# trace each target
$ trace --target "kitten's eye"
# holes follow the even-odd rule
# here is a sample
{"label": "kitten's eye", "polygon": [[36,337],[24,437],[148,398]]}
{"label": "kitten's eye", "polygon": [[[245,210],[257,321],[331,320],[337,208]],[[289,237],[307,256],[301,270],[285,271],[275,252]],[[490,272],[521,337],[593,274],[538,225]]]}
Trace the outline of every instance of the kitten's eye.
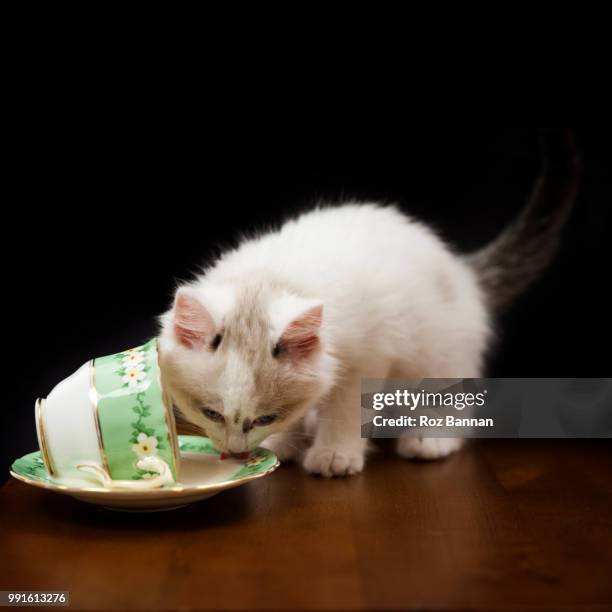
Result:
{"label": "kitten's eye", "polygon": [[218,348],[222,340],[222,335],[219,333],[214,336],[214,337],[210,344],[210,348],[214,351]]}
{"label": "kitten's eye", "polygon": [[202,411],[205,417],[215,422],[224,422],[224,418],[222,414],[217,411],[207,408],[203,408]]}
{"label": "kitten's eye", "polygon": [[261,426],[268,425],[275,421],[277,416],[273,415],[265,415],[260,417],[259,417],[254,420],[253,423],[254,426]]}

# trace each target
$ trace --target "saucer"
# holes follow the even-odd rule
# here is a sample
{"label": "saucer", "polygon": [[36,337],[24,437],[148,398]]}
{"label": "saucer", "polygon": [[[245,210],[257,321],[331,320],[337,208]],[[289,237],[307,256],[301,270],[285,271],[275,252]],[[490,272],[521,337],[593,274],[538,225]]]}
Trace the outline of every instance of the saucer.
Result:
{"label": "saucer", "polygon": [[274,453],[261,447],[252,452],[248,459],[242,460],[231,458],[221,460],[220,455],[207,437],[179,435],[179,444],[181,458],[179,482],[159,488],[142,491],[105,488],[84,477],[79,479],[57,478],[51,477],[47,472],[40,452],[29,453],[12,463],[11,475],[24,483],[74,497],[79,500],[115,510],[130,511],[157,511],[178,508],[210,497],[225,490],[233,488],[269,474],[278,467],[279,462]]}

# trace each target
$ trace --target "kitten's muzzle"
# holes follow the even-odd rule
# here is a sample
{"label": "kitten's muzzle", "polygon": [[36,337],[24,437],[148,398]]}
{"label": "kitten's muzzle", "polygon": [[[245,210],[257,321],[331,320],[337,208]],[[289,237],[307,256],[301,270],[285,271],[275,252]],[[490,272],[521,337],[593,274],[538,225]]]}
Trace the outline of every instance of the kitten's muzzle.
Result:
{"label": "kitten's muzzle", "polygon": [[247,444],[246,437],[243,435],[230,435],[230,436],[227,442],[227,446],[226,451],[231,454],[237,454],[247,452],[250,450]]}

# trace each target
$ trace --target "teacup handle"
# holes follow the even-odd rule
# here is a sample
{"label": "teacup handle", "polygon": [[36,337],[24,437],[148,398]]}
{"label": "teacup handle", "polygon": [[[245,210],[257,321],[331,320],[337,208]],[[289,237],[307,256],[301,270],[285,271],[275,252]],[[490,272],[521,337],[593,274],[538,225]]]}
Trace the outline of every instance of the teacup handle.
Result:
{"label": "teacup handle", "polygon": [[171,470],[167,463],[162,458],[155,456],[150,456],[137,460],[136,465],[139,469],[148,471],[157,472],[158,476],[140,480],[113,480],[103,467],[96,464],[80,464],[75,467],[80,470],[91,474],[97,477],[103,486],[107,488],[112,488],[138,490],[145,490],[158,488],[166,484],[172,484],[174,481]]}

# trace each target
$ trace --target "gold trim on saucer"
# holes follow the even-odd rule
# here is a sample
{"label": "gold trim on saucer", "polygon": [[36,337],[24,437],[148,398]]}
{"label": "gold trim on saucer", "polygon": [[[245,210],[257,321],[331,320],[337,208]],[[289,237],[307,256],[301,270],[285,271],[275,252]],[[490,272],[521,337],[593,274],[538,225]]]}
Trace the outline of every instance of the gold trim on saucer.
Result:
{"label": "gold trim on saucer", "polygon": [[180,450],[175,419],[173,409],[173,403],[170,396],[165,391],[162,382],[162,372],[160,364],[160,359],[159,340],[156,340],[155,351],[156,349],[156,362],[158,373],[158,382],[165,414],[166,427],[168,431],[172,448],[175,475],[177,480],[179,479],[180,457]]}
{"label": "gold trim on saucer", "polygon": [[98,395],[95,386],[95,359],[89,360],[89,395],[92,406],[98,446],[103,466],[107,473],[110,474],[108,459],[104,448],[99,419],[98,406]]}
{"label": "gold trim on saucer", "polygon": [[43,417],[42,413],[43,407],[46,403],[46,400],[40,398],[36,400],[35,407],[35,417],[37,433],[42,458],[46,469],[50,476],[54,476],[56,472],[49,453],[45,430]]}

